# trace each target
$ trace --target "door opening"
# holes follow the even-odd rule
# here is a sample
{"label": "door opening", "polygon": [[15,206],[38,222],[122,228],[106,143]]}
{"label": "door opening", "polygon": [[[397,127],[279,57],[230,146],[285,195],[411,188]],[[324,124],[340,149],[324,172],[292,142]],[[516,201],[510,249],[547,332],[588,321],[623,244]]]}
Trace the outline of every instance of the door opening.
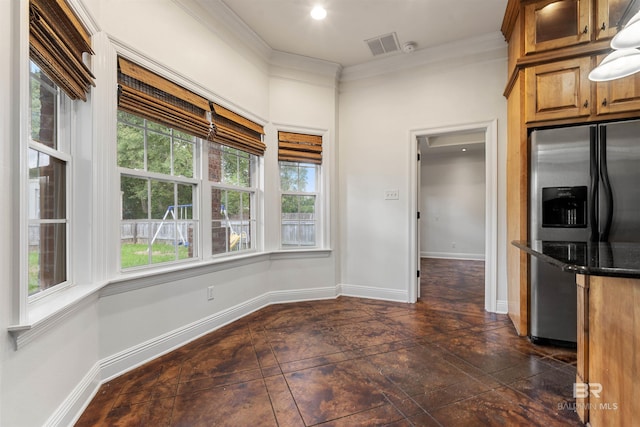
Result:
{"label": "door opening", "polygon": [[413,178],[414,194],[413,208],[416,213],[416,219],[410,232],[414,241],[411,268],[418,273],[409,293],[414,302],[420,297],[420,278],[429,272],[420,270],[421,257],[484,260],[485,270],[485,311],[498,312],[496,275],[497,261],[496,247],[497,225],[497,170],[496,165],[497,143],[497,121],[493,121],[446,127],[420,129],[411,132],[411,145],[414,158]]}

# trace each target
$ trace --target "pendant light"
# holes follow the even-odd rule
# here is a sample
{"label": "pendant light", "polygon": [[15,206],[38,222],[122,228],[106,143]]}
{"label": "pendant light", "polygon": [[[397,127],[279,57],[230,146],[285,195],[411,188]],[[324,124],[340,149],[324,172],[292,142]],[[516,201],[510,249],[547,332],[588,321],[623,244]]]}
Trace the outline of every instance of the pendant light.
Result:
{"label": "pendant light", "polygon": [[632,48],[615,50],[604,58],[600,64],[590,72],[588,78],[592,81],[607,81],[625,77],[640,71],[640,50]]}
{"label": "pendant light", "polygon": [[600,64],[589,73],[589,80],[594,81],[608,81],[621,78],[640,72],[640,50],[636,49],[640,46],[640,12],[637,12],[613,38],[611,42],[611,48],[616,49],[604,58]]}
{"label": "pendant light", "polygon": [[629,20],[622,30],[619,31],[613,38],[611,42],[611,47],[615,49],[635,48],[640,47],[640,12],[638,12]]}

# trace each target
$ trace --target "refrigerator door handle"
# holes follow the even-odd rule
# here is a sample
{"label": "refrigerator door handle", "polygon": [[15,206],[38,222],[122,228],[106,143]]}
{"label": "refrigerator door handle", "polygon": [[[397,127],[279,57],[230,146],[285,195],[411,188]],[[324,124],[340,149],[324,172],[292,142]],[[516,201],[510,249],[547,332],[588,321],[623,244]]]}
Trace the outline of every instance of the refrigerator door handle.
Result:
{"label": "refrigerator door handle", "polygon": [[613,217],[614,204],[612,190],[609,178],[607,163],[606,142],[606,127],[601,125],[600,130],[599,151],[600,165],[600,169],[599,173],[603,186],[605,206],[606,212],[600,233],[600,238],[599,240],[604,242],[608,241]]}
{"label": "refrigerator door handle", "polygon": [[598,201],[599,175],[597,153],[597,129],[594,125],[590,129],[590,176],[591,180],[590,185],[590,189],[588,199],[588,221],[590,228],[590,233],[589,240],[593,242],[599,241],[598,212],[597,199]]}

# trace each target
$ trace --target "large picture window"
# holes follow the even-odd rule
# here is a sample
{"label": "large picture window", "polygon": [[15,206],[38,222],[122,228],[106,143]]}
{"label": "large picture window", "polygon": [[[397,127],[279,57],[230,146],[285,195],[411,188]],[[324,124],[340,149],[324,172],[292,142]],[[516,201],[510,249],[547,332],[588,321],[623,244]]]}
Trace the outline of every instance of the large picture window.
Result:
{"label": "large picture window", "polygon": [[208,147],[208,159],[209,179],[211,187],[212,243],[212,254],[216,255],[255,249],[255,243],[256,215],[255,211],[257,190],[256,183],[257,156],[238,149],[212,142]]}
{"label": "large picture window", "polygon": [[120,169],[121,209],[120,246],[121,265],[122,269],[175,261],[199,257],[196,242],[198,232],[197,196],[198,186],[197,153],[199,139],[188,134],[120,110],[118,116],[118,165]]}

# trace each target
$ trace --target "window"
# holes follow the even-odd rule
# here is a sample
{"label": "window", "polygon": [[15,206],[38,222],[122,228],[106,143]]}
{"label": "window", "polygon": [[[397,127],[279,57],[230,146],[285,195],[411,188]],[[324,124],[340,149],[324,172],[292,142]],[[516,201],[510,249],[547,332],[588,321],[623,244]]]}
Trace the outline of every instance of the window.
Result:
{"label": "window", "polygon": [[318,179],[319,169],[318,165],[292,162],[286,162],[280,161],[281,214],[281,243],[284,248],[301,247],[312,247],[317,246],[317,223]]}
{"label": "window", "polygon": [[28,148],[28,295],[32,296],[67,281],[68,261],[68,236],[69,228],[67,191],[68,187],[67,178],[71,160],[69,153],[68,139],[61,136],[61,122],[67,115],[65,111],[68,107],[69,99],[35,63],[30,62],[30,137]]}
{"label": "window", "polygon": [[315,247],[322,243],[319,240],[319,209],[320,173],[322,158],[322,136],[285,132],[278,132],[281,203],[281,247],[288,248]]}
{"label": "window", "polygon": [[256,224],[257,164],[257,156],[241,150],[212,142],[208,146],[208,159],[209,179],[211,187],[212,243],[212,255],[255,249]]}
{"label": "window", "polygon": [[120,169],[121,206],[120,253],[121,269],[194,258],[198,256],[196,241],[198,233],[198,219],[196,197],[198,189],[197,153],[198,141],[196,137],[120,110],[118,116],[118,165]]}
{"label": "window", "polygon": [[70,214],[70,194],[72,174],[72,138],[77,137],[72,126],[72,101],[79,100],[86,101],[90,87],[94,85],[92,73],[83,61],[83,53],[92,54],[89,34],[64,0],[54,2],[43,0],[29,0],[29,95],[28,120],[30,130],[27,138],[22,142],[27,164],[27,175],[22,177],[26,194],[26,250],[23,254],[27,259],[26,282],[20,296],[32,301],[64,287],[70,283],[69,245],[71,228]]}

